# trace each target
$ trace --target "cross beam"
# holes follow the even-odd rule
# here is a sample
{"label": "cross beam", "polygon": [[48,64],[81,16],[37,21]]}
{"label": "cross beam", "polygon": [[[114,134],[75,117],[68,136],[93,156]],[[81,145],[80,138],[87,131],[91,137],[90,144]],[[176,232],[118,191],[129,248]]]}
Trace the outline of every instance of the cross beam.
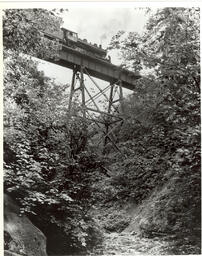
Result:
{"label": "cross beam", "polygon": [[[122,103],[123,99],[122,82],[119,78],[114,84],[110,83],[110,85],[103,89],[99,86],[97,82],[92,78],[84,66],[81,66],[79,69],[75,67],[73,70],[71,86],[70,91],[68,111],[70,119],[72,115],[83,119],[85,124],[87,120],[97,125],[100,131],[101,129],[103,134],[96,143],[97,147],[103,142],[103,153],[107,153],[106,147],[108,143],[111,143],[113,147],[117,150],[119,150],[118,146],[116,145],[114,137],[115,137],[114,132],[123,122],[123,117],[122,113],[123,109]],[[80,94],[81,98],[81,109],[80,113],[74,114],[72,110],[73,106],[73,99],[76,94]],[[99,92],[93,95],[87,88],[84,83],[84,76],[85,72]],[[103,111],[97,102],[96,102],[100,97],[104,98],[106,102],[106,107]],[[109,97],[107,94],[108,91]],[[100,114],[96,116],[96,114]],[[87,134],[87,128],[86,131]]]}

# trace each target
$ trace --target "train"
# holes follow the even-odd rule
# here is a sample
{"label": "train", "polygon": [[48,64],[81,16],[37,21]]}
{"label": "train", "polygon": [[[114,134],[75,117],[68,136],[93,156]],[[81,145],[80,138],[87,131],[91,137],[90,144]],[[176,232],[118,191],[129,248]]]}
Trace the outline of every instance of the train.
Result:
{"label": "train", "polygon": [[65,28],[61,28],[61,30],[53,33],[45,31],[45,36],[52,38],[58,39],[61,43],[82,53],[83,54],[93,57],[98,58],[111,63],[111,59],[109,55],[107,57],[107,50],[103,49],[102,46],[102,45],[93,44],[87,41],[87,39],[81,39],[78,37],[78,33],[75,32],[67,29]]}

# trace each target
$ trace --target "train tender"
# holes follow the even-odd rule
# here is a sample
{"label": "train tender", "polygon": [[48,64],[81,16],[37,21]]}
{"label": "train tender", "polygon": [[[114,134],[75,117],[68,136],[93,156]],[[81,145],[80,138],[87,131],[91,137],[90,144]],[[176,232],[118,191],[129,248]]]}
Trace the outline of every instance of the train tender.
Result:
{"label": "train tender", "polygon": [[78,51],[86,55],[90,56],[104,60],[108,62],[111,62],[110,57],[107,58],[107,50],[103,49],[101,45],[93,44],[89,43],[86,39],[81,39],[78,37],[78,33],[72,31],[64,28],[61,28],[61,30],[53,33],[47,32],[43,33],[49,38],[55,38],[65,45]]}

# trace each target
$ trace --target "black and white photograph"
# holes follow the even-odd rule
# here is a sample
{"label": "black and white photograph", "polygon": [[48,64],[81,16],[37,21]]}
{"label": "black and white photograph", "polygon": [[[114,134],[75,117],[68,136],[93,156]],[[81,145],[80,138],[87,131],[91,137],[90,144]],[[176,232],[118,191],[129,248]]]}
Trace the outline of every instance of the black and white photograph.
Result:
{"label": "black and white photograph", "polygon": [[201,255],[201,144],[200,77],[200,5],[136,5],[132,3],[104,2],[63,3],[54,4],[47,2],[42,6],[27,7],[22,2],[20,6],[2,8],[3,94],[2,98],[3,112],[3,204],[4,256],[113,256],[160,255]]}

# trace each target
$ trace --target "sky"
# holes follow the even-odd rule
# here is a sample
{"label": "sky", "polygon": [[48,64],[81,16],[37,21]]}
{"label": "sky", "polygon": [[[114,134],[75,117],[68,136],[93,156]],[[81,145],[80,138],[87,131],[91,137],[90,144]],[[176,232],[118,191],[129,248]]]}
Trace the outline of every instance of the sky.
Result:
{"label": "sky", "polygon": [[64,27],[69,27],[73,30],[78,33],[80,38],[86,38],[90,41],[98,44],[102,43],[105,48],[110,41],[112,36],[116,34],[119,30],[130,31],[134,31],[141,32],[145,23],[144,11],[139,9],[131,8],[111,8],[107,9],[102,7],[102,8],[71,8],[64,19]]}
{"label": "sky", "polygon": [[[63,17],[64,22],[63,27],[69,29],[78,33],[79,38],[83,39],[86,38],[90,42],[100,44],[102,44],[103,48],[106,48],[110,41],[113,35],[115,35],[118,31],[123,30],[128,32],[132,31],[141,33],[146,22],[146,18],[145,16],[144,9],[136,8],[122,8],[113,6],[109,8],[97,8],[81,7],[83,8],[76,7],[68,8],[68,10]],[[57,82],[66,84],[70,83],[72,71],[66,68],[61,67],[48,63],[42,62],[39,65],[39,69],[44,71],[45,75],[49,77],[54,78]],[[120,61],[115,54],[110,54],[112,59],[112,63],[117,65],[120,64]]]}

